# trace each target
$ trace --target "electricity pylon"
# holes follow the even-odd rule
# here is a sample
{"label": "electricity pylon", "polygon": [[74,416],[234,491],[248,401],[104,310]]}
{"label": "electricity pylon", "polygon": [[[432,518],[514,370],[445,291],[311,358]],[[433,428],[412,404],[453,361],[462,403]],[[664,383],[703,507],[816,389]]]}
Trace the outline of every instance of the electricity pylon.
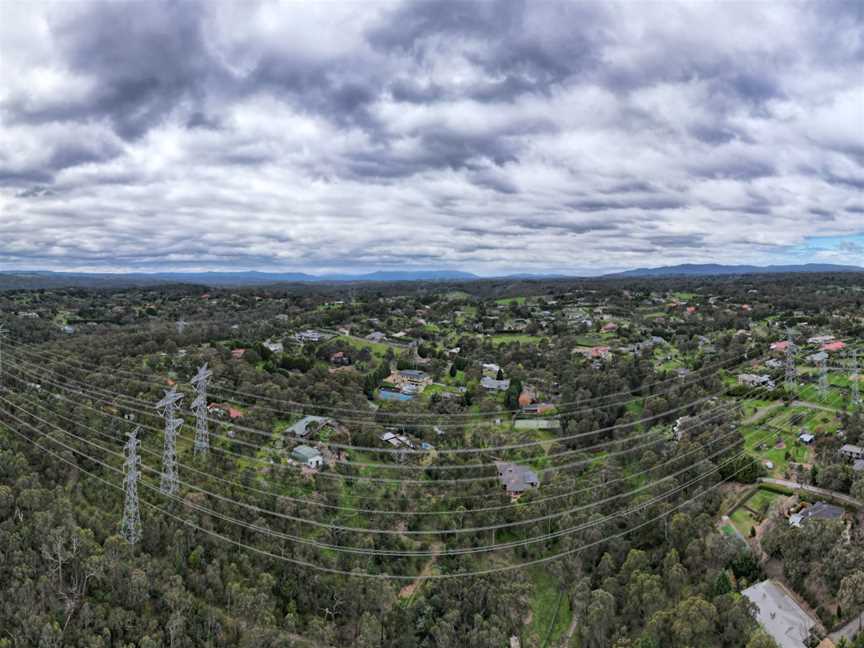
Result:
{"label": "electricity pylon", "polygon": [[181,319],[176,322],[176,327],[177,333],[182,335],[184,331],[188,324],[183,320]]}
{"label": "electricity pylon", "polygon": [[128,439],[125,445],[124,452],[125,457],[124,466],[125,476],[124,480],[125,496],[124,509],[120,532],[129,544],[133,545],[140,541],[142,536],[142,526],[140,516],[137,485],[140,474],[140,461],[139,450],[140,442],[137,437],[140,428],[136,428],[128,434]]}
{"label": "electricity pylon", "polygon": [[184,422],[176,416],[176,405],[183,398],[183,394],[177,393],[175,386],[170,389],[166,390],[164,398],[156,405],[156,409],[160,410],[165,422],[161,480],[160,485],[160,491],[169,495],[175,495],[179,488],[179,483],[176,450],[176,442],[177,432]]}
{"label": "electricity pylon", "polygon": [[785,385],[787,389],[794,391],[797,387],[797,377],[795,365],[795,355],[796,347],[795,347],[791,331],[787,329],[788,344],[786,348],[785,363]]}
{"label": "electricity pylon", "polygon": [[207,362],[198,369],[196,376],[192,378],[191,383],[196,389],[196,397],[192,403],[192,407],[196,416],[196,431],[194,443],[194,453],[207,455],[209,448],[209,433],[207,423],[207,388],[208,380],[212,374],[208,367]]}
{"label": "electricity pylon", "polygon": [[828,395],[828,378],[827,359],[827,355],[820,357],[819,362],[818,360],[819,372],[818,387],[820,395],[823,399]]}
{"label": "electricity pylon", "polygon": [[7,331],[2,323],[0,325],[0,385],[2,385],[3,374],[2,367],[2,349],[3,339],[7,336]]}
{"label": "electricity pylon", "polygon": [[856,349],[851,351],[851,356],[852,360],[851,389],[851,401],[854,408],[860,408],[862,404],[862,401],[860,389],[860,376]]}

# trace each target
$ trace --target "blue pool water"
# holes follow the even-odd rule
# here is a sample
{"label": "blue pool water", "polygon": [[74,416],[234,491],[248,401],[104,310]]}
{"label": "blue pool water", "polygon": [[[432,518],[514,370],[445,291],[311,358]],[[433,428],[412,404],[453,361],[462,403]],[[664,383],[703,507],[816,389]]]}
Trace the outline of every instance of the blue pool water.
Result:
{"label": "blue pool water", "polygon": [[408,401],[413,399],[413,395],[408,394],[404,394],[400,392],[390,390],[380,389],[378,393],[379,398],[382,400]]}

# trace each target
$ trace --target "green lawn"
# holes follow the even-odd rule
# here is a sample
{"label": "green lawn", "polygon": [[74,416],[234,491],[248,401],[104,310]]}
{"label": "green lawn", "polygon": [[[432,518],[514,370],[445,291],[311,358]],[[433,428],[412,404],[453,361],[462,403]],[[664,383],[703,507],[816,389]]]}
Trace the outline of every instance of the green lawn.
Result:
{"label": "green lawn", "polygon": [[[767,430],[761,426],[748,426],[741,429],[748,447],[752,448],[761,440],[765,447],[760,450],[752,449],[751,453],[763,466],[765,461],[769,461],[773,464],[773,468],[767,469],[769,476],[776,478],[783,478],[790,461],[798,463],[809,463],[812,459],[813,452],[811,448],[800,443],[795,432],[785,429],[778,433],[773,433],[766,436]],[[775,443],[779,434],[785,447],[776,447]]]}
{"label": "green lawn", "polygon": [[526,301],[526,297],[522,296],[517,296],[519,297],[504,298],[496,300],[495,304],[504,305],[508,305],[514,303],[519,305],[523,305]]}
{"label": "green lawn", "polygon": [[680,301],[689,301],[695,298],[696,294],[691,292],[674,292],[672,295],[674,298]]}
{"label": "green lawn", "polygon": [[543,646],[545,641],[547,646],[554,646],[569,626],[572,615],[569,598],[566,594],[560,597],[561,587],[556,578],[542,567],[535,567],[527,571],[533,587],[530,605],[532,613],[531,620],[524,645],[536,648]]}
{"label": "green lawn", "polygon": [[[784,496],[767,490],[759,489],[730,515],[730,519],[738,530],[745,538],[749,536],[751,527],[757,526],[763,520],[770,510],[771,505],[778,499]],[[758,513],[758,516],[754,516],[748,508]]]}
{"label": "green lawn", "polygon": [[816,384],[809,384],[800,386],[798,392],[798,399],[820,404],[830,407],[844,410],[848,405],[848,397],[844,391],[830,388],[830,380],[829,383],[829,388],[825,397],[822,396]]}
{"label": "green lawn", "polygon": [[539,336],[534,336],[526,334],[502,334],[500,335],[492,335],[490,338],[495,346],[517,342],[521,344],[538,344],[543,338]]}
{"label": "green lawn", "polygon": [[380,359],[386,355],[390,346],[384,343],[378,343],[370,341],[363,341],[347,336],[339,336],[332,339],[341,341],[358,350],[363,348],[367,349],[375,356]]}

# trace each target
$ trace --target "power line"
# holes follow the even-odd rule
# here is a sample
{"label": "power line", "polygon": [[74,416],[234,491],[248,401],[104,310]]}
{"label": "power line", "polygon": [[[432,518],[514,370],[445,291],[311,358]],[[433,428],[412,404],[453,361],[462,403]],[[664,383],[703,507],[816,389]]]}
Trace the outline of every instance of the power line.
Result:
{"label": "power line", "polygon": [[[725,394],[725,388],[695,400],[668,410],[626,423],[603,427],[593,431],[562,436],[555,439],[559,442],[570,441],[600,433],[634,426],[666,417]],[[460,448],[439,448],[435,450],[436,454],[469,454],[497,452],[543,446],[548,440],[536,440],[495,446]],[[360,446],[330,442],[328,446],[339,449],[390,454],[398,456],[406,454],[428,455],[430,451],[409,448],[405,449],[385,448],[373,446]],[[232,427],[237,430],[266,437],[271,439],[274,433],[264,431],[234,423]],[[126,400],[135,400],[114,392],[107,392],[113,396]],[[288,438],[289,443],[302,444],[304,440]],[[347,462],[360,466],[364,465],[374,466],[377,464],[361,464],[357,462]],[[140,411],[128,406],[122,406],[132,411]],[[220,422],[220,421],[208,418],[209,421]],[[58,384],[48,380],[52,384]]]}
{"label": "power line", "polygon": [[[338,575],[400,581],[431,580],[474,577],[514,571],[541,564],[548,563],[622,537],[667,517],[673,512],[691,504],[704,495],[716,489],[749,467],[743,466],[726,477],[656,516],[627,529],[604,537],[584,545],[551,555],[529,561],[479,570],[433,574],[405,575],[381,573],[370,573],[359,570],[347,570],[323,566],[282,554],[278,554],[242,542],[198,525],[156,505],[145,501],[145,505],[182,525],[246,550],[273,559],[321,572]],[[90,477],[110,487],[119,488],[117,485],[82,468],[67,458],[45,447],[26,435],[12,428],[8,428],[13,433],[57,459],[69,465]]]}
{"label": "power line", "polygon": [[[628,400],[594,405],[586,408],[569,411],[560,411],[559,415],[574,414],[593,409],[615,406],[659,396],[674,390],[682,385],[693,384],[703,379],[701,372],[711,375],[717,370],[740,361],[746,355],[741,355],[703,367],[690,374],[690,377],[699,377],[691,383],[676,377],[658,381],[642,386],[638,390],[649,389],[668,382],[677,383],[666,392],[658,392]],[[233,390],[214,382],[210,387],[216,390],[248,397],[253,399],[286,404],[290,407],[313,408],[323,411],[341,411],[351,414],[371,414],[366,410],[335,407],[311,403],[306,403],[285,399],[277,399],[257,394]],[[66,357],[62,358],[31,345],[22,343],[26,347],[32,349],[29,353],[51,357],[62,363],[82,366],[86,369],[110,370],[112,374],[124,374],[130,376],[139,383],[152,385],[158,376],[131,372],[73,361]],[[522,409],[503,409],[461,414],[412,413],[412,417],[425,417],[449,420],[460,419],[492,418],[510,414],[520,413]],[[558,409],[565,408],[575,405],[582,405],[619,395],[631,396],[637,388],[576,401],[556,404]],[[379,412],[375,416],[406,416],[403,412]],[[418,426],[423,425],[416,423],[412,425]],[[444,426],[439,423],[438,427]]]}
{"label": "power line", "polygon": [[[492,476],[427,480],[384,478],[378,478],[365,475],[347,475],[340,473],[333,474],[325,472],[319,473],[319,477],[383,483],[408,484],[420,484],[428,487],[447,484],[489,481],[497,478]],[[678,407],[663,413],[628,423],[614,425],[588,432],[558,438],[557,441],[569,440],[591,436],[604,432],[633,427],[643,422],[657,419],[711,400],[721,394],[719,393]],[[579,448],[545,456],[546,459],[554,459],[566,456],[604,449],[612,445],[645,438],[664,433],[662,429],[649,431]],[[497,461],[488,463],[475,463],[447,466],[410,466],[406,468],[421,470],[452,468],[474,469],[497,466]],[[546,474],[590,463],[595,459],[580,461],[539,469],[537,473]],[[336,461],[335,463],[358,467],[377,467],[387,469],[400,469],[400,464],[365,463],[345,461]],[[607,452],[607,456],[615,456],[653,445],[656,441],[622,451]],[[489,453],[508,446],[495,446],[487,448],[471,448],[472,452]],[[248,461],[259,463],[267,463],[260,458],[237,455]],[[734,410],[738,405],[719,406],[712,411]],[[267,446],[259,446],[232,439],[232,442],[236,442],[256,448],[270,450]],[[66,391],[93,398],[92,394],[66,388]],[[540,441],[535,443],[520,444],[519,447],[541,445],[549,441]],[[237,454],[221,448],[215,448],[221,452],[232,454]],[[328,442],[328,446],[345,447]],[[148,413],[130,408],[125,408],[135,412]],[[357,446],[347,446],[353,448]]]}
{"label": "power line", "polygon": [[818,383],[818,388],[820,395],[824,400],[827,397],[829,389],[827,367],[827,357],[821,356],[818,361],[819,374]]}
{"label": "power line", "polygon": [[[579,490],[541,498],[532,498],[527,502],[513,503],[506,505],[467,509],[436,511],[402,511],[363,509],[330,505],[317,501],[291,497],[269,491],[265,491],[203,472],[191,466],[179,463],[180,467],[231,486],[292,502],[350,512],[356,514],[396,514],[410,516],[468,514],[535,505],[549,501],[561,499],[596,490],[597,486],[590,486]],[[682,455],[677,455],[662,463],[636,473],[629,473],[627,477],[610,480],[603,483],[604,487],[646,474],[656,469],[678,461],[691,454],[701,451],[701,446]],[[716,419],[721,418],[731,411],[730,409],[706,418],[701,418],[692,426],[696,427],[705,425]],[[113,437],[52,411],[53,414],[61,419],[86,428],[91,431],[114,440]],[[456,496],[448,495],[447,498],[459,500],[480,497],[488,499],[488,495],[476,496]],[[85,407],[105,416],[111,416],[86,405]],[[737,431],[733,430],[719,438],[726,438]],[[158,454],[144,448],[144,452],[155,455]],[[29,403],[38,407],[32,400],[24,398]],[[5,403],[14,404],[1,398]],[[578,481],[574,479],[568,481]]]}
{"label": "power line", "polygon": [[[681,492],[716,471],[746,454],[746,448],[732,458],[683,484],[646,502],[640,502],[636,507],[613,513],[600,520],[593,520],[574,527],[511,542],[433,552],[421,551],[379,550],[316,542],[299,536],[286,534],[230,517],[191,501],[184,500],[173,494],[166,494],[171,498],[206,515],[219,518],[226,522],[285,540],[311,545],[325,549],[370,555],[405,556],[460,555],[495,551],[529,545],[572,534],[603,523],[617,517],[622,517],[638,511],[663,500],[669,495]],[[531,524],[591,508],[646,489],[657,483],[644,486],[630,493],[619,494],[594,503],[566,511],[516,523],[493,525],[468,529],[449,529],[445,533],[460,533],[488,531],[520,524]],[[113,471],[121,471],[71,446],[49,437],[53,441],[78,454]],[[60,432],[87,443],[109,454],[119,454],[94,443],[49,423]],[[416,532],[400,530],[385,530],[380,532],[396,535],[422,534],[427,535],[443,535],[446,531]],[[347,527],[322,523],[314,523],[324,528],[355,532],[372,533],[372,530]],[[11,414],[14,419],[36,431],[35,427]],[[143,482],[146,488],[159,492],[155,487]],[[697,463],[702,463],[720,454],[719,452]],[[226,498],[229,502],[243,506],[239,502]],[[266,510],[250,507],[259,513]],[[303,521],[289,516],[283,516],[296,521]],[[689,466],[675,475],[693,468]],[[216,495],[207,491],[200,491],[206,494]],[[763,437],[771,436],[769,430]]]}
{"label": "power line", "polygon": [[785,384],[787,391],[795,391],[797,388],[797,377],[795,365],[795,354],[796,348],[792,334],[791,329],[787,329],[787,344],[785,352]]}

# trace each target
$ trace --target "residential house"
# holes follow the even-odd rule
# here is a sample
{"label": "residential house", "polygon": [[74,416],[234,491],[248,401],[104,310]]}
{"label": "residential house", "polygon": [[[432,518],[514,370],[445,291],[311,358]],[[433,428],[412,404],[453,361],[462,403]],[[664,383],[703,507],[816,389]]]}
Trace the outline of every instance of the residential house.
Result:
{"label": "residential house", "polygon": [[825,344],[834,341],[835,337],[832,335],[820,335],[808,338],[807,342],[810,344]]}
{"label": "residential house", "polygon": [[611,349],[607,346],[597,346],[593,347],[578,347],[573,351],[582,355],[587,359],[600,360],[608,360],[611,356]]}
{"label": "residential house", "polygon": [[815,441],[815,436],[810,433],[801,433],[798,437],[800,442],[806,445],[812,445]]}
{"label": "residential house", "polygon": [[606,333],[611,333],[617,331],[618,326],[615,322],[609,322],[601,327],[601,332]]}
{"label": "residential house", "polygon": [[398,387],[404,393],[420,393],[429,385],[433,382],[431,375],[421,370],[408,369],[395,372],[390,375],[387,380]]}
{"label": "residential house", "polygon": [[514,463],[506,462],[496,462],[496,466],[499,480],[507,493],[511,497],[517,497],[523,493],[531,489],[538,488],[540,483],[537,474],[529,468]]}
{"label": "residential house", "polygon": [[532,403],[522,407],[522,412],[526,414],[543,415],[548,413],[554,410],[556,406],[552,403],[545,402],[541,403]]}
{"label": "residential house", "polygon": [[843,350],[846,346],[845,342],[839,341],[834,341],[822,345],[820,350],[827,352],[834,352]]}
{"label": "residential house", "polygon": [[510,379],[504,379],[500,380],[494,379],[484,375],[481,379],[481,387],[489,391],[506,391],[510,385]]}
{"label": "residential house", "polygon": [[323,465],[324,461],[322,454],[316,449],[305,445],[301,445],[294,448],[291,453],[291,457],[305,466],[317,470]]}
{"label": "residential house", "polygon": [[247,349],[241,348],[231,350],[231,358],[234,360],[241,360],[244,356]]}
{"label": "residential house", "polygon": [[331,354],[329,358],[330,363],[337,366],[346,366],[351,365],[352,361],[351,357],[342,351],[338,351]]}
{"label": "residential house", "polygon": [[840,519],[844,516],[845,512],[843,508],[820,501],[803,509],[797,513],[790,515],[788,525],[799,528],[808,522],[812,519],[825,520]]}
{"label": "residential house", "polygon": [[270,340],[266,340],[262,346],[267,349],[273,353],[284,353],[284,346],[282,342],[275,342]]}
{"label": "residential house", "polygon": [[737,378],[739,384],[745,385],[751,387],[765,387],[769,389],[774,389],[775,385],[769,375],[749,374],[744,374],[739,374]]}
{"label": "residential house", "polygon": [[305,417],[290,427],[288,431],[295,436],[299,438],[306,438],[313,432],[317,433],[327,426],[335,427],[337,423],[334,419],[325,417],[309,415]]}
{"label": "residential house", "polygon": [[789,340],[782,340],[771,343],[770,347],[771,351],[784,352],[788,349],[789,345]]}
{"label": "residential house", "polygon": [[481,367],[483,375],[488,376],[493,378],[497,378],[497,375],[500,370],[500,366],[495,363],[483,363]]}
{"label": "residential house", "polygon": [[227,417],[232,420],[236,420],[243,417],[242,411],[228,404],[212,403],[208,405],[208,413],[221,418]]}
{"label": "residential house", "polygon": [[526,387],[519,395],[518,399],[518,403],[519,407],[523,409],[533,403],[535,399],[535,394],[533,390]]}
{"label": "residential house", "polygon": [[855,461],[860,460],[864,460],[864,447],[851,444],[845,444],[840,449],[841,456],[848,460]]}
{"label": "residential house", "polygon": [[315,330],[309,329],[296,333],[294,336],[297,341],[301,343],[310,342],[315,343],[321,341],[323,338],[323,334]]}
{"label": "residential house", "polygon": [[374,331],[365,337],[368,340],[376,343],[380,343],[386,340],[387,335],[382,332],[378,331]]}

